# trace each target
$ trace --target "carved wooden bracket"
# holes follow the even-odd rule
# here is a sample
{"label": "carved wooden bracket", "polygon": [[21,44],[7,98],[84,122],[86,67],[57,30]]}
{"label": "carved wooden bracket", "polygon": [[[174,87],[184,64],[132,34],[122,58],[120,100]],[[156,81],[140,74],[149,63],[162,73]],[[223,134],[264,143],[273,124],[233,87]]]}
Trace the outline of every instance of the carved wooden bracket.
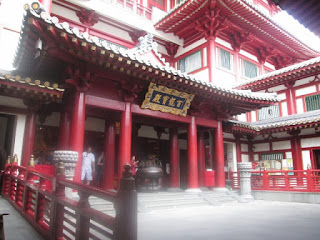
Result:
{"label": "carved wooden bracket", "polygon": [[241,32],[233,31],[233,32],[229,34],[230,39],[231,41],[231,45],[234,51],[239,52],[240,50],[244,45],[245,44],[252,41],[251,36],[249,32]]}
{"label": "carved wooden bracket", "polygon": [[267,58],[274,55],[275,54],[274,51],[274,47],[267,46],[267,47],[256,48],[255,50],[257,58],[260,64],[264,64],[266,62]]}
{"label": "carved wooden bracket", "polygon": [[220,15],[220,9],[209,8],[209,9],[205,14],[205,19],[201,22],[198,20],[196,20],[195,25],[195,29],[202,33],[206,39],[214,38],[217,36],[218,32],[228,28],[227,23],[226,25],[227,20],[224,16]]}
{"label": "carved wooden bracket", "polygon": [[146,33],[146,32],[142,30],[135,30],[137,29],[133,30],[132,32],[129,32],[129,35],[132,41],[136,44],[140,43],[139,42],[139,38],[147,34]]}
{"label": "carved wooden bracket", "polygon": [[173,58],[176,54],[179,47],[180,46],[176,44],[171,42],[167,42],[165,45],[165,47],[169,56]]}
{"label": "carved wooden bracket", "polygon": [[167,134],[167,132],[165,128],[163,127],[155,126],[153,127],[154,129],[157,133],[158,140],[159,139],[160,139],[162,134],[165,133]]}
{"label": "carved wooden bracket", "polygon": [[292,88],[294,86],[295,82],[296,81],[291,80],[293,81],[286,82],[285,81],[284,86],[288,89]]}
{"label": "carved wooden bracket", "polygon": [[293,130],[289,130],[288,133],[289,134],[294,137],[298,137],[298,136],[301,132],[301,130],[299,129],[295,129]]}
{"label": "carved wooden bracket", "polygon": [[40,102],[37,100],[27,99],[23,99],[23,103],[28,107],[28,110],[36,112],[40,110],[41,106]]}
{"label": "carved wooden bracket", "polygon": [[92,26],[98,22],[98,18],[99,18],[97,14],[96,14],[94,10],[89,10],[81,9],[81,10],[76,12],[76,14],[79,18],[80,22],[87,26],[91,27]]}
{"label": "carved wooden bracket", "polygon": [[80,71],[83,69],[85,68],[81,67],[81,70],[80,70],[80,67],[73,67],[69,66],[66,68],[65,75],[65,82],[73,86],[79,91],[87,91],[90,87],[91,83],[94,82],[95,78],[94,74],[91,72],[87,71]]}
{"label": "carved wooden bracket", "polygon": [[123,80],[124,81],[120,81],[120,90],[119,88],[118,95],[126,102],[133,102],[136,100],[143,89],[144,87],[145,86],[134,79],[130,79],[129,81]]}
{"label": "carved wooden bracket", "polygon": [[274,65],[276,69],[277,70],[293,64],[297,62],[297,59],[293,57],[287,56],[283,56],[278,54],[272,57],[272,58]]}

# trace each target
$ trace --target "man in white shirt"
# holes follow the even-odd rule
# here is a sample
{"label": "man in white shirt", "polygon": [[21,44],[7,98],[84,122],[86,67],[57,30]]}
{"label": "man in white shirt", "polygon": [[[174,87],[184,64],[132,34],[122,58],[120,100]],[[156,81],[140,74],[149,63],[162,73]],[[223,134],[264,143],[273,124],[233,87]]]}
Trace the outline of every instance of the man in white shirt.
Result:
{"label": "man in white shirt", "polygon": [[82,169],[81,179],[82,183],[89,185],[92,180],[92,173],[95,172],[95,157],[93,153],[92,152],[92,148],[90,147],[89,146],[86,152],[83,152]]}

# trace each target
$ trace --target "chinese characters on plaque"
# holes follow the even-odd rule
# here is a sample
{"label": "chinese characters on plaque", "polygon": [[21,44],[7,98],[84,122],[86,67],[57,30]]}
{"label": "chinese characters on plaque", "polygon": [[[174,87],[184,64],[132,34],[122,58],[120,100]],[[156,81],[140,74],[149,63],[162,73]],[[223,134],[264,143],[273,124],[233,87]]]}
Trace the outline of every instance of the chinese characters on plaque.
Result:
{"label": "chinese characters on plaque", "polygon": [[145,100],[142,102],[141,108],[164,112],[182,116],[186,116],[191,103],[194,97],[194,95],[168,88],[164,86],[158,85],[154,83],[150,83],[148,90],[145,96]]}

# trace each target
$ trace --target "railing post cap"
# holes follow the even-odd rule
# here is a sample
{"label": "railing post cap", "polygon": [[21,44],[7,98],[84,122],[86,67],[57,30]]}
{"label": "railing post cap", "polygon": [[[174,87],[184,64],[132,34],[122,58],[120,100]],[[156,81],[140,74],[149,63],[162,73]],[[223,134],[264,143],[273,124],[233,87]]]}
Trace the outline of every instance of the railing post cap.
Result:
{"label": "railing post cap", "polygon": [[34,167],[35,166],[34,155],[31,155],[30,158],[29,166],[32,167]]}

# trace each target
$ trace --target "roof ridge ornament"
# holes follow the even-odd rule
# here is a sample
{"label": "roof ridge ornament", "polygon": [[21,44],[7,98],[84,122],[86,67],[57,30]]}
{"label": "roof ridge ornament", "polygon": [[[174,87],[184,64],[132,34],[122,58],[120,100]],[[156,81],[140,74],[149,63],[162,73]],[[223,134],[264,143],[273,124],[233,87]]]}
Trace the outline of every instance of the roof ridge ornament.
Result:
{"label": "roof ridge ornament", "polygon": [[157,49],[158,45],[159,44],[153,41],[153,36],[151,33],[147,33],[145,36],[139,37],[138,41],[140,42],[136,45],[136,46],[131,49],[130,48],[127,52],[128,54],[132,53],[135,55],[140,55],[148,51],[152,50],[156,53],[158,53]]}

